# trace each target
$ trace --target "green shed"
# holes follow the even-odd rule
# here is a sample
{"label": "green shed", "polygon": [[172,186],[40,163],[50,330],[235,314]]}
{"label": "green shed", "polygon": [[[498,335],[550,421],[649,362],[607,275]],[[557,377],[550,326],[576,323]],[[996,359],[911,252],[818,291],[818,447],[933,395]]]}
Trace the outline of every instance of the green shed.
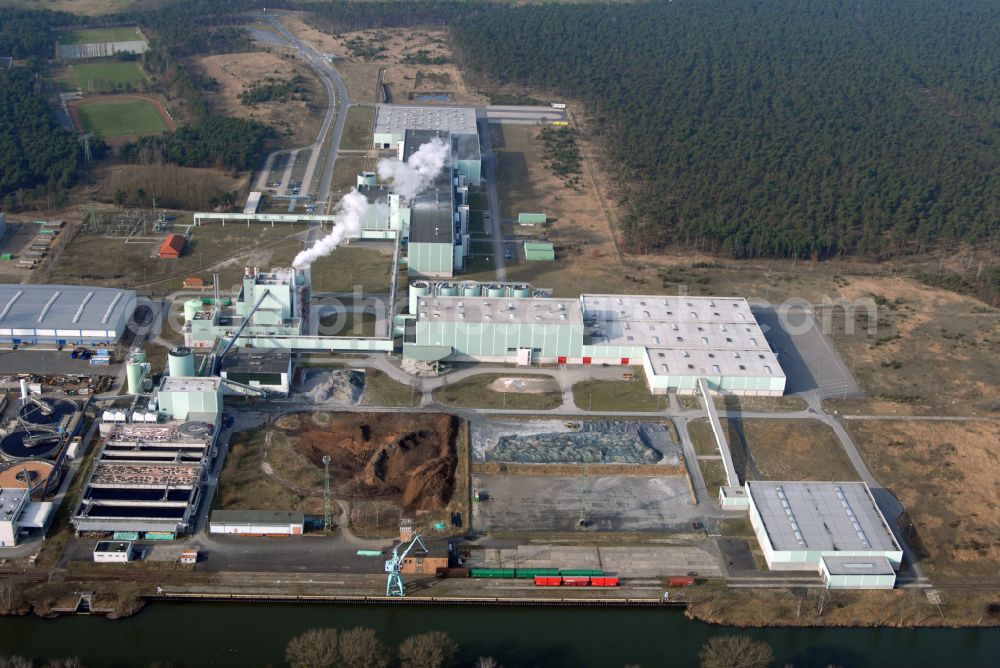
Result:
{"label": "green shed", "polygon": [[555,260],[553,244],[549,242],[524,242],[525,260],[532,261]]}
{"label": "green shed", "polygon": [[518,224],[523,225],[530,225],[545,224],[547,221],[547,215],[544,213],[518,213]]}

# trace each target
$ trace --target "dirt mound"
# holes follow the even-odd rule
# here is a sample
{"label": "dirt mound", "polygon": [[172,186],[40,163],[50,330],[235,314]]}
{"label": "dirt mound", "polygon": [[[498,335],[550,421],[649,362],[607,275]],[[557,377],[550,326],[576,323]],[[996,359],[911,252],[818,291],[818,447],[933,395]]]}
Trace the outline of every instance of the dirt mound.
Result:
{"label": "dirt mound", "polygon": [[454,489],[457,460],[455,442],[458,429],[458,418],[445,415],[372,414],[333,414],[328,425],[321,428],[312,420],[301,420],[302,428],[293,435],[296,449],[317,466],[322,467],[322,456],[331,456],[331,478],[338,495],[397,499],[407,510],[441,510],[446,508]]}
{"label": "dirt mound", "polygon": [[329,371],[315,370],[306,377],[303,383],[302,390],[308,400],[313,403],[325,403],[329,402],[342,405],[353,405],[358,403],[363,392],[364,386],[364,371],[351,369],[347,370]]}

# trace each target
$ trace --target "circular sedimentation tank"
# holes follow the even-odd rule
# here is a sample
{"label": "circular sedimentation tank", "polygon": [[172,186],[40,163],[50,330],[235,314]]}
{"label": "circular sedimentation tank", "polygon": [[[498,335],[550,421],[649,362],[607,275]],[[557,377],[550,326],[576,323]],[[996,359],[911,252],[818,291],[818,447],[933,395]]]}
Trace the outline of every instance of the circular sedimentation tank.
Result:
{"label": "circular sedimentation tank", "polygon": [[33,459],[26,459],[0,469],[0,488],[21,489],[25,488],[29,489],[31,494],[41,493],[50,485],[58,482],[59,476],[59,470],[50,462]]}
{"label": "circular sedimentation tank", "polygon": [[0,441],[0,456],[9,461],[44,458],[53,456],[58,450],[61,444],[61,436],[53,432],[29,432],[21,430],[10,433]]}
{"label": "circular sedimentation tank", "polygon": [[[29,424],[50,427],[58,426],[65,418],[71,416],[80,409],[75,402],[65,399],[39,399],[37,404],[33,401],[21,406],[18,411],[18,416],[21,421]],[[48,408],[43,408],[39,403],[43,404]]]}

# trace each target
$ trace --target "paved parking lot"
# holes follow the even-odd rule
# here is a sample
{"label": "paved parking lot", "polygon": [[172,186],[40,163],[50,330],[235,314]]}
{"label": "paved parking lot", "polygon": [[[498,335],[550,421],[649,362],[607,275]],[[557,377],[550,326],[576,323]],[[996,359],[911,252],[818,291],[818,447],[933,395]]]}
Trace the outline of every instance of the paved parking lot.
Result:
{"label": "paved parking lot", "polygon": [[474,509],[473,527],[480,530],[527,531],[574,531],[584,507],[589,530],[614,531],[664,531],[674,527],[690,527],[690,522],[700,517],[700,510],[693,504],[686,479],[679,477],[577,476],[531,476],[515,475],[491,476],[473,475],[473,486],[480,491],[481,501]]}
{"label": "paved parking lot", "polygon": [[599,569],[626,577],[657,577],[673,575],[685,575],[690,572],[697,572],[700,577],[720,577],[721,573],[717,552],[713,544],[707,543],[699,546],[623,546],[601,547],[546,545],[520,545],[514,548],[490,549],[474,552],[470,565],[474,567],[523,568]]}
{"label": "paved parking lot", "polygon": [[774,307],[755,307],[753,311],[768,341],[778,354],[779,362],[787,378],[786,393],[796,393],[818,390],[824,398],[859,396],[863,393],[841,357],[827,337],[822,332],[816,320],[810,312],[801,307],[785,307],[780,312]]}

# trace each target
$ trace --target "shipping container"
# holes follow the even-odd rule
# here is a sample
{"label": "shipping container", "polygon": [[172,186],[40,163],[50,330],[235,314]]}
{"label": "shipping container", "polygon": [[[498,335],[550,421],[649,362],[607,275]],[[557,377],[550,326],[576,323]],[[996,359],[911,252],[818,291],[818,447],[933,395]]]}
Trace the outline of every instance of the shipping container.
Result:
{"label": "shipping container", "polygon": [[123,531],[118,531],[113,533],[113,539],[116,541],[135,541],[139,540],[139,532]]}
{"label": "shipping container", "polygon": [[0,254],[0,260],[3,260],[8,261],[13,259],[13,255],[10,253],[2,253],[4,254]]}
{"label": "shipping container", "polygon": [[175,533],[167,532],[145,532],[144,537],[147,540],[152,540],[167,541],[176,539]]}
{"label": "shipping container", "polygon": [[616,576],[605,576],[603,577],[595,577],[591,578],[591,585],[597,587],[617,587],[619,583],[619,578]]}
{"label": "shipping container", "polygon": [[560,574],[565,577],[566,576],[603,576],[604,574],[603,570],[599,569],[572,569],[570,570],[560,570]]}
{"label": "shipping container", "polygon": [[561,586],[562,582],[562,578],[558,576],[536,576],[534,580],[535,586]]}
{"label": "shipping container", "polygon": [[571,577],[562,576],[562,586],[590,586],[590,577],[582,576],[569,576]]}
{"label": "shipping container", "polygon": [[668,586],[673,587],[684,587],[693,585],[695,581],[694,577],[686,576],[673,576],[668,578]]}
{"label": "shipping container", "polygon": [[516,569],[516,578],[523,579],[531,579],[540,576],[557,576],[561,574],[558,569],[547,569],[543,568],[529,569],[520,569]]}
{"label": "shipping container", "polygon": [[515,579],[515,569],[489,568],[471,568],[470,577],[474,578],[497,579]]}

